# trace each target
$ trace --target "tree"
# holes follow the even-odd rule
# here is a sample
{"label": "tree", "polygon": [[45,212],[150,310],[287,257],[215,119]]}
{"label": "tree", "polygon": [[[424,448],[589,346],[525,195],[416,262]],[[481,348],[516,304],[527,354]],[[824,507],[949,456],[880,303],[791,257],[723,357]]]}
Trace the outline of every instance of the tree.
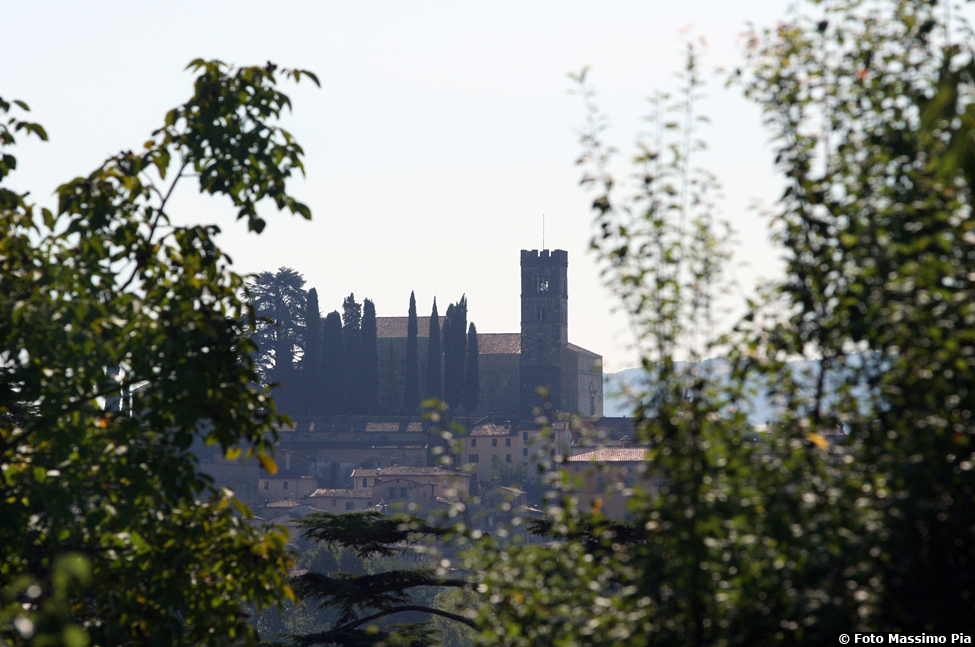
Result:
{"label": "tree", "polygon": [[371,300],[364,299],[360,341],[361,346],[362,384],[362,413],[368,414],[375,413],[378,401],[379,391],[379,362],[377,340],[377,327],[375,306]]}
{"label": "tree", "polygon": [[342,326],[342,318],[338,311],[333,311],[327,315],[323,323],[322,338],[322,390],[319,395],[324,411],[327,415],[337,415],[343,413],[344,409],[345,380],[345,351]]}
{"label": "tree", "polygon": [[[975,581],[972,498],[975,488],[971,451],[975,334],[965,322],[975,319],[975,241],[972,205],[973,53],[945,44],[947,32],[935,3],[850,3],[755,34],[747,41],[748,65],[739,74],[746,93],[764,109],[787,188],[775,209],[776,238],[787,260],[787,277],[749,305],[748,315],[726,336],[715,331],[726,257],[723,228],[713,215],[712,177],[690,166],[696,136],[695,101],[701,91],[695,58],[690,55],[677,105],[656,102],[657,140],[637,146],[637,201],[620,200],[584,73],[578,77],[589,116],[583,136],[587,185],[597,188],[595,249],[636,330],[649,386],[634,399],[639,439],[647,444],[648,465],[664,485],[633,497],[630,524],[614,524],[594,510],[577,511],[568,497],[547,528],[560,544],[475,554],[471,566],[486,574],[479,587],[500,604],[481,614],[482,638],[512,645],[567,644],[577,639],[593,645],[832,644],[837,633],[850,631],[945,632],[970,622]],[[761,444],[753,442],[743,413],[748,388],[763,391],[783,402],[782,417]],[[706,357],[721,350],[728,354],[733,378],[723,385],[702,369],[677,371],[674,356]],[[812,394],[784,369],[785,358],[810,357]],[[849,436],[833,444],[821,433],[842,423]],[[510,632],[546,622],[545,631]]]}
{"label": "tree", "polygon": [[[255,310],[242,299],[245,278],[226,269],[229,262],[214,241],[216,226],[180,226],[171,222],[167,199],[181,180],[194,176],[203,192],[229,197],[249,229],[260,233],[264,225],[256,204],[268,197],[279,207],[310,218],[309,209],[286,192],[291,172],[302,170],[301,149],[275,122],[290,100],[277,89],[276,66],[235,68],[197,59],[188,66],[198,74],[192,98],[171,111],[140,152],[121,151],[91,173],[59,186],[57,214],[28,204],[23,193],[0,185],[0,496],[0,642],[7,644],[222,645],[255,639],[244,618],[244,605],[268,606],[285,594],[286,534],[246,523],[249,512],[226,490],[216,490],[187,449],[195,439],[218,445],[229,457],[246,450],[273,472],[274,425],[286,422],[260,382],[254,359]],[[42,127],[12,115],[0,127],[0,180],[6,182],[17,161],[8,151],[18,132],[47,138]],[[27,111],[26,103],[0,101],[0,112]],[[309,73],[281,70],[297,80]]]}
{"label": "tree", "polygon": [[466,296],[462,296],[461,301],[448,306],[443,329],[443,352],[444,358],[443,391],[444,399],[452,409],[458,408],[463,400],[463,393],[465,381],[464,374],[466,355],[467,309]]}
{"label": "tree", "polygon": [[322,362],[322,318],[320,312],[317,291],[314,287],[307,292],[306,311],[304,318],[305,324],[303,335],[303,352],[301,364],[301,382],[303,389],[300,411],[319,414],[322,386],[321,366]]}
{"label": "tree", "polygon": [[354,294],[350,294],[343,302],[342,329],[345,362],[343,376],[343,396],[345,413],[354,415],[362,413],[362,389],[363,371],[361,345],[362,304],[355,301]]}
{"label": "tree", "polygon": [[404,402],[402,392],[403,382],[399,359],[395,352],[393,343],[389,342],[379,374],[380,391],[379,396],[380,409],[385,413],[395,413],[401,410]]}
{"label": "tree", "polygon": [[440,322],[435,298],[434,300],[429,325],[426,376],[424,387],[424,399],[442,399],[442,388],[441,367],[442,353],[440,335]]}
{"label": "tree", "polygon": [[497,455],[492,456],[491,474],[487,483],[481,486],[486,487],[503,486],[525,489],[536,484],[538,477],[530,463],[520,461],[511,463],[504,461]]}
{"label": "tree", "polygon": [[477,333],[475,325],[472,321],[468,330],[466,348],[466,360],[464,373],[465,381],[463,396],[463,404],[469,414],[475,410],[479,404],[480,392],[479,355]]}
{"label": "tree", "polygon": [[419,362],[418,351],[418,327],[415,294],[411,292],[408,316],[408,323],[404,383],[404,410],[408,412],[415,411],[420,401]]}
{"label": "tree", "polygon": [[267,383],[293,384],[295,354],[302,348],[307,294],[303,288],[305,282],[301,274],[291,268],[281,267],[276,273],[262,272],[247,282],[247,293],[257,315],[255,341],[259,349],[256,365]]}
{"label": "tree", "polygon": [[[417,646],[439,644],[428,618],[440,617],[470,628],[475,626],[470,617],[423,602],[419,597],[424,590],[436,592],[447,589],[472,590],[472,585],[465,578],[428,568],[401,568],[382,572],[361,574],[308,572],[295,579],[294,585],[301,598],[317,600],[320,608],[340,610],[339,620],[327,630],[295,637],[296,643],[303,646],[318,645],[350,646],[373,645],[380,641]],[[371,511],[344,514],[314,513],[299,520],[304,538],[324,543],[332,547],[350,548],[361,558],[376,556],[389,557],[403,553],[415,544],[450,538],[457,530],[446,526],[432,525],[419,517],[408,515],[387,516]],[[370,624],[402,613],[421,614],[422,621],[368,629]]]}

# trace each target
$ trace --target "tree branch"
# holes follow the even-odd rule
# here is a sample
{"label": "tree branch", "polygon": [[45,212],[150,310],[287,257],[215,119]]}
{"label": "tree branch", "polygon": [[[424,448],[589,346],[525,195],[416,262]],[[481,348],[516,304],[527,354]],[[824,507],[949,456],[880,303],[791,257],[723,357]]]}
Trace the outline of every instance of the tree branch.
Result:
{"label": "tree branch", "polygon": [[330,631],[337,631],[353,629],[363,624],[376,619],[401,612],[414,611],[426,613],[433,615],[438,615],[465,625],[473,629],[477,629],[477,625],[471,620],[463,616],[434,608],[420,605],[404,605],[396,607],[392,607],[374,614],[334,628]]}

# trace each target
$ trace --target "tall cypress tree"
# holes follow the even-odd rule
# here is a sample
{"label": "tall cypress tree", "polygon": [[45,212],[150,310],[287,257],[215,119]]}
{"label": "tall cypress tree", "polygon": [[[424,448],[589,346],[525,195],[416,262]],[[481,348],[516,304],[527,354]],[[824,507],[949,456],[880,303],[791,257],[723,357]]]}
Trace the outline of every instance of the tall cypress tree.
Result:
{"label": "tall cypress tree", "polygon": [[463,403],[468,415],[475,410],[479,403],[480,392],[479,373],[479,353],[476,326],[472,321],[469,326],[466,348],[465,381],[463,399]]}
{"label": "tall cypress tree", "polygon": [[344,409],[344,345],[341,316],[338,311],[333,311],[325,317],[322,327],[322,348],[321,377],[322,389],[318,396],[321,408],[326,415],[334,415],[342,413]]}
{"label": "tall cypress tree", "polygon": [[415,294],[411,291],[409,309],[405,364],[404,387],[404,398],[403,403],[405,411],[409,413],[415,411],[420,401],[419,365],[418,350],[418,327]]}
{"label": "tall cypress tree", "polygon": [[426,378],[424,386],[424,398],[429,399],[433,398],[442,399],[441,346],[439,316],[435,298],[430,319],[427,354],[427,363]]}
{"label": "tall cypress tree", "polygon": [[378,409],[381,413],[392,414],[400,411],[403,407],[403,389],[404,385],[400,361],[395,352],[393,342],[389,341],[380,366],[379,379],[379,405]]}
{"label": "tall cypress tree", "polygon": [[360,349],[362,372],[362,412],[366,414],[375,412],[378,404],[379,384],[379,362],[377,342],[377,327],[375,307],[371,300],[364,299],[360,338]]}
{"label": "tall cypress tree", "polygon": [[444,399],[451,408],[455,409],[461,405],[463,397],[464,383],[464,370],[466,350],[467,312],[466,296],[462,296],[459,302],[448,306],[443,332],[443,344],[444,364],[443,387]]}
{"label": "tall cypress tree", "polygon": [[353,415],[362,413],[362,378],[363,372],[360,339],[361,331],[362,305],[354,300],[354,294],[350,294],[343,302],[342,329],[345,363],[343,379],[343,396],[345,412]]}
{"label": "tall cypress tree", "polygon": [[307,412],[315,414],[320,412],[320,402],[319,393],[322,387],[320,371],[321,365],[321,344],[322,340],[321,317],[317,292],[316,288],[311,288],[307,294],[303,343],[304,352],[301,363],[301,373],[300,377],[302,398],[298,410],[303,413]]}

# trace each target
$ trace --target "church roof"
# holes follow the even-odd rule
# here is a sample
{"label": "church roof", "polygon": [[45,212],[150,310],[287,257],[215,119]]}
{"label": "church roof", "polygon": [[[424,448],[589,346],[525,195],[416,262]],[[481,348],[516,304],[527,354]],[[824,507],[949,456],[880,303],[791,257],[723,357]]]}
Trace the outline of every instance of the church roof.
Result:
{"label": "church roof", "polygon": [[[399,317],[376,317],[377,333],[377,338],[406,338],[408,334],[408,323],[409,317],[405,316]],[[429,338],[429,331],[430,315],[418,316],[417,320],[418,338]],[[445,316],[439,316],[441,330],[445,319]]]}
{"label": "church roof", "polygon": [[521,333],[478,333],[478,350],[480,355],[499,354],[520,354],[521,350]]}
{"label": "church roof", "polygon": [[583,348],[571,343],[568,343],[568,349],[577,353],[587,355],[596,358],[601,358],[602,356],[598,354]]}

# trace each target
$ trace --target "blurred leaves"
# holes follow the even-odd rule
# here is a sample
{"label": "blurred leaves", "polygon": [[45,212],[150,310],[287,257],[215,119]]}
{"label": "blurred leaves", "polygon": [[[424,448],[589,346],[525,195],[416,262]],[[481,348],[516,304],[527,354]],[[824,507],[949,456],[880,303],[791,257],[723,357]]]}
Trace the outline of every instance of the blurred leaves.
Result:
{"label": "blurred leaves", "polygon": [[[514,549],[472,551],[471,562],[484,576],[479,589],[492,604],[479,615],[481,645],[739,645],[832,644],[838,631],[945,632],[969,624],[975,607],[975,456],[972,451],[975,368],[975,221],[972,216],[975,73],[972,51],[954,41],[968,29],[957,16],[951,33],[936,2],[817,3],[770,28],[745,35],[746,65],[731,78],[762,108],[786,189],[769,216],[787,267],[785,280],[764,288],[735,327],[722,329],[721,297],[727,293],[728,229],[713,214],[714,181],[689,163],[697,147],[695,102],[701,92],[692,49],[675,99],[655,94],[649,119],[655,128],[632,157],[633,181],[619,182],[609,174],[613,151],[602,142],[605,120],[596,110],[586,71],[575,76],[586,111],[582,184],[595,192],[593,247],[632,321],[647,375],[646,388],[633,394],[638,439],[648,446],[645,487],[634,489],[627,522],[610,522],[597,507],[580,511],[567,480],[545,524],[533,524],[551,542]],[[766,430],[750,430],[745,413],[750,390],[780,403],[782,415]],[[732,376],[722,380],[705,360],[678,371],[677,359],[703,360],[714,355],[727,356]],[[811,360],[807,374],[793,377],[784,364],[795,357]]]}
{"label": "blurred leaves", "polygon": [[[301,148],[273,122],[290,103],[277,88],[274,68],[233,68],[218,62],[193,61],[198,75],[193,98],[171,112],[141,153],[123,151],[90,174],[58,187],[58,212],[39,211],[14,191],[0,186],[0,484],[0,592],[0,642],[14,644],[218,645],[254,640],[243,605],[271,606],[287,595],[287,534],[255,524],[246,508],[200,472],[190,446],[211,442],[231,456],[244,448],[273,471],[274,423],[287,423],[258,381],[252,357],[253,314],[241,299],[245,279],[229,270],[229,261],[213,240],[216,226],[173,226],[165,208],[176,185],[194,174],[202,191],[227,195],[254,231],[264,227],[255,204],[268,196],[281,208],[308,217],[308,210],[285,191],[290,172],[301,169]],[[8,151],[19,131],[45,138],[44,129],[14,116],[0,126],[3,180],[17,162]],[[0,101],[0,115],[27,106]],[[297,79],[308,73],[285,71]]]}

